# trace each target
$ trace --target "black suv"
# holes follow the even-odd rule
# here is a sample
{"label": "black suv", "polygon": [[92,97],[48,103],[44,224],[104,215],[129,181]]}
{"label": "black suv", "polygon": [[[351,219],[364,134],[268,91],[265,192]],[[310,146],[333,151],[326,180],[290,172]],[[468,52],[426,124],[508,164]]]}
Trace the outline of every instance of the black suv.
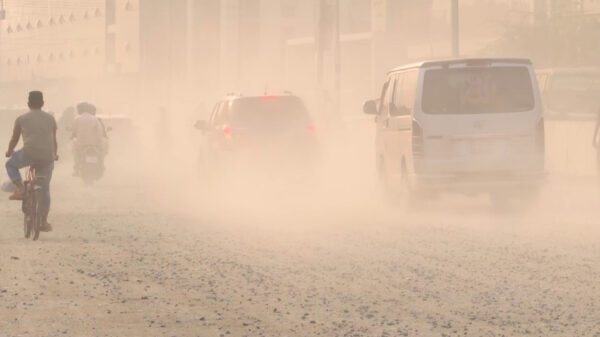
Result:
{"label": "black suv", "polygon": [[317,156],[317,141],[315,133],[315,127],[302,99],[293,95],[286,94],[270,96],[253,96],[229,95],[215,105],[209,120],[197,121],[195,127],[203,132],[204,139],[201,150],[201,167],[213,170],[224,170],[230,167],[256,168],[256,165],[265,165],[279,169],[292,168],[301,168],[314,164]]}

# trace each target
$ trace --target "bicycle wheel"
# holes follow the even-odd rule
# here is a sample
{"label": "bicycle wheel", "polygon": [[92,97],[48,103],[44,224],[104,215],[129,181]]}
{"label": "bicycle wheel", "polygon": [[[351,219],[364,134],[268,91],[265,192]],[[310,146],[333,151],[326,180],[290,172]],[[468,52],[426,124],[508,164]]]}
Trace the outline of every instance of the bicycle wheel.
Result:
{"label": "bicycle wheel", "polygon": [[31,219],[31,218],[28,213],[25,213],[24,216],[24,236],[26,239],[30,238],[32,230],[33,225]]}
{"label": "bicycle wheel", "polygon": [[32,208],[33,237],[33,241],[38,240],[40,232],[41,226],[42,218],[40,210],[40,202],[39,204],[41,192],[39,191],[34,192]]}
{"label": "bicycle wheel", "polygon": [[[24,235],[26,239],[30,238],[33,227],[33,223],[31,215],[31,200],[30,193],[26,191],[26,196],[23,201],[22,204],[22,210],[24,217]],[[25,185],[27,191],[27,182]]]}

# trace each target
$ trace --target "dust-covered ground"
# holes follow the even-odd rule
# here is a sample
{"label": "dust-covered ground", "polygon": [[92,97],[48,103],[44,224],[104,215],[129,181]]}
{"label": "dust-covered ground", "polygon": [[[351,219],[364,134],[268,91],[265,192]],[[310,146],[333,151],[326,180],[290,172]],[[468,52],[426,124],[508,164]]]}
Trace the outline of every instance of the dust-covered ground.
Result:
{"label": "dust-covered ground", "polygon": [[285,184],[228,185],[211,195],[193,173],[193,159],[161,158],[162,166],[110,160],[108,176],[94,187],[87,187],[70,176],[70,161],[59,163],[53,185],[53,233],[43,234],[38,243],[22,239],[22,217],[16,203],[0,201],[3,216],[0,233],[0,336],[487,336],[600,336],[600,233],[599,224],[600,184],[595,177],[551,177],[539,206],[527,213],[503,214],[493,211],[485,198],[446,197],[411,213],[390,206],[380,198],[368,156],[373,143],[368,141],[357,147],[346,145],[331,160],[345,165],[328,165],[321,180],[295,183],[293,188]]}

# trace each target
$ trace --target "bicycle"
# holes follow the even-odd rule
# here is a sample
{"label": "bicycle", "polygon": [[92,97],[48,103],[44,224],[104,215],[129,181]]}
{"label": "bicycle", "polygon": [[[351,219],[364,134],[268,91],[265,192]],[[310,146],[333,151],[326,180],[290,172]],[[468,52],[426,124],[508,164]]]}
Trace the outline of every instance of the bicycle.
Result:
{"label": "bicycle", "polygon": [[41,180],[44,178],[40,176],[36,176],[36,171],[35,167],[31,166],[28,171],[27,178],[24,182],[24,187],[25,191],[22,203],[22,210],[24,214],[24,232],[25,238],[31,238],[35,241],[39,239],[40,230],[43,224],[43,217],[40,211],[40,202],[42,195],[42,189]]}

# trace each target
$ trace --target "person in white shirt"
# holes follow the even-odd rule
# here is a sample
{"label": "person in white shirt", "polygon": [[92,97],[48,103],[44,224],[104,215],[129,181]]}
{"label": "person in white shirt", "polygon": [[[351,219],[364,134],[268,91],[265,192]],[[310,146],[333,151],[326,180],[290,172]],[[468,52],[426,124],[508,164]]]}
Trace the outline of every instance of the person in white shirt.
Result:
{"label": "person in white shirt", "polygon": [[103,126],[99,119],[92,113],[94,109],[92,105],[87,103],[81,103],[77,105],[78,115],[73,122],[72,133],[74,160],[74,176],[79,175],[79,171],[85,155],[84,150],[90,147],[94,147],[98,150],[102,158],[104,155],[104,145],[105,139]]}

